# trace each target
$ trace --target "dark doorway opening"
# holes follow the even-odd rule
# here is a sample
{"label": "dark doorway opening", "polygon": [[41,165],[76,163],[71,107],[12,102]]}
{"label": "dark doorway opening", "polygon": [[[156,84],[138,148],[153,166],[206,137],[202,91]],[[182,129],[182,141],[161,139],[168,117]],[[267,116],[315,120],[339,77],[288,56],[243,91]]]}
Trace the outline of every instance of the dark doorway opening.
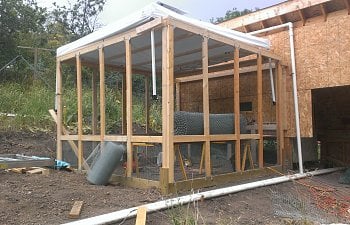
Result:
{"label": "dark doorway opening", "polygon": [[321,159],[332,163],[336,165],[341,165],[346,166],[350,165],[350,86],[341,86],[339,87],[325,88],[312,90],[313,114],[313,128],[314,134],[319,144],[321,155]]}

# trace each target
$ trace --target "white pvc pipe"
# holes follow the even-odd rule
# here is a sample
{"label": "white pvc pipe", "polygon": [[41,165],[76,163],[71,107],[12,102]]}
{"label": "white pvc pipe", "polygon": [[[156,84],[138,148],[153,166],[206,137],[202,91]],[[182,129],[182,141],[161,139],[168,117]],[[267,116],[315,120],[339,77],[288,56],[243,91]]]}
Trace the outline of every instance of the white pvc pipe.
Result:
{"label": "white pvc pipe", "polygon": [[155,42],[154,35],[154,31],[152,28],[151,33],[151,44],[152,66],[152,93],[153,97],[156,97],[157,93],[156,92],[156,68],[155,51]]}
{"label": "white pvc pipe", "polygon": [[[208,191],[174,198],[144,205],[143,206],[147,208],[147,212],[149,213],[170,208],[180,205],[183,205],[194,201],[198,201],[204,199],[212,198],[252,189],[281,183],[311,176],[319,175],[334,172],[345,168],[332,168],[330,169],[317,170],[312,172],[300,174],[289,175],[263,180],[229,187],[212,190]],[[103,224],[115,222],[119,221],[136,216],[138,207],[134,207],[122,210],[97,216],[76,221],[64,224],[67,225],[90,225]]]}
{"label": "white pvc pipe", "polygon": [[298,157],[299,169],[299,173],[303,174],[303,167],[302,152],[301,141],[300,126],[299,109],[298,102],[297,89],[296,70],[295,55],[294,40],[293,27],[293,23],[289,22],[284,24],[283,24],[248,33],[253,35],[273,30],[282,28],[287,27],[289,28],[289,39],[290,45],[292,74],[293,92],[294,107],[295,115],[295,123],[296,129],[297,145]]}
{"label": "white pvc pipe", "polygon": [[272,61],[270,57],[269,60],[269,66],[270,76],[270,80],[272,95],[272,99],[274,105],[276,102],[275,90],[274,85],[273,71],[272,68]]}

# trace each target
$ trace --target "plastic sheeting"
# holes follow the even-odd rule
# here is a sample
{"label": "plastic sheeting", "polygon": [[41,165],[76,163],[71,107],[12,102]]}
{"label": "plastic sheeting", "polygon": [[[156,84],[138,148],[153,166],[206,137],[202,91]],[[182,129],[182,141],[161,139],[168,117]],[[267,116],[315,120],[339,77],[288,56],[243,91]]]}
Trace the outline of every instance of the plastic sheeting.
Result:
{"label": "plastic sheeting", "polygon": [[182,11],[159,2],[157,3],[152,3],[144,8],[134,13],[129,16],[108,25],[78,40],[63,46],[57,49],[57,57],[67,54],[87,45],[121,33],[139,26],[155,18],[164,18],[162,19],[170,18],[191,24],[203,29],[211,31],[223,36],[230,38],[252,45],[269,49],[270,45],[267,39],[260,38],[247,34],[236,31],[206,22],[201,21],[184,15]]}

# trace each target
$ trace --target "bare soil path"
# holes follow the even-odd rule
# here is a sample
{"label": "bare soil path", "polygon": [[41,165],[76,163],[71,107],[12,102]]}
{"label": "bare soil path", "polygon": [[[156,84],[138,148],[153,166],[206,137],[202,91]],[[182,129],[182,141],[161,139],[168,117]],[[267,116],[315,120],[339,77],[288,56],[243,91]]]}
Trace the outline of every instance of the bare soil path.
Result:
{"label": "bare soil path", "polygon": [[[74,202],[80,200],[84,201],[81,219],[144,204],[162,199],[158,191],[154,189],[142,190],[117,185],[99,186],[90,185],[82,173],[50,170],[50,175],[34,175],[20,174],[0,170],[0,224],[60,224],[74,220],[68,218],[68,214]],[[309,210],[316,210],[320,218],[328,218],[332,222],[350,222],[350,207],[348,218],[330,214],[316,207],[308,187],[295,183],[290,182],[274,186],[260,188],[192,204],[147,215],[147,224],[197,224],[235,224],[318,224],[315,217],[306,217],[303,213],[303,206],[298,204],[298,199],[312,199],[300,201],[312,206]],[[30,155],[55,157],[55,139],[53,134],[41,133],[11,132],[13,133],[0,133],[0,154],[15,153]],[[337,181],[342,172],[320,176],[321,181],[325,182],[340,191],[342,198],[350,197],[350,185],[339,185]],[[288,219],[285,211],[276,214],[278,207],[285,207],[285,200],[288,200],[287,206],[297,203],[294,215],[301,218]],[[295,202],[285,196],[300,196]],[[124,222],[123,224],[134,224],[136,220],[132,219]]]}

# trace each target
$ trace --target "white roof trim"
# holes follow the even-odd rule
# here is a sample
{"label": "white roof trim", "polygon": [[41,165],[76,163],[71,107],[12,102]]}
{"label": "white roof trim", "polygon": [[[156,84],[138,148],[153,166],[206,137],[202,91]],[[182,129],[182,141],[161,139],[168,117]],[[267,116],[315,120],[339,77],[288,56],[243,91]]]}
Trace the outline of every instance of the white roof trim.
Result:
{"label": "white roof trim", "polygon": [[181,21],[192,24],[203,29],[209,30],[223,36],[230,38],[252,45],[268,49],[271,45],[267,39],[260,38],[244,33],[236,31],[206,22],[205,22],[185,16],[183,11],[177,9],[167,5],[161,6],[159,1],[158,3],[152,3],[144,8],[134,13],[127,17],[123,18],[104,27],[90,34],[75,41],[65,45],[57,49],[57,57],[67,54],[87,45],[101,40],[134,28],[151,20],[155,18],[162,18],[164,19],[170,17],[175,19]]}

